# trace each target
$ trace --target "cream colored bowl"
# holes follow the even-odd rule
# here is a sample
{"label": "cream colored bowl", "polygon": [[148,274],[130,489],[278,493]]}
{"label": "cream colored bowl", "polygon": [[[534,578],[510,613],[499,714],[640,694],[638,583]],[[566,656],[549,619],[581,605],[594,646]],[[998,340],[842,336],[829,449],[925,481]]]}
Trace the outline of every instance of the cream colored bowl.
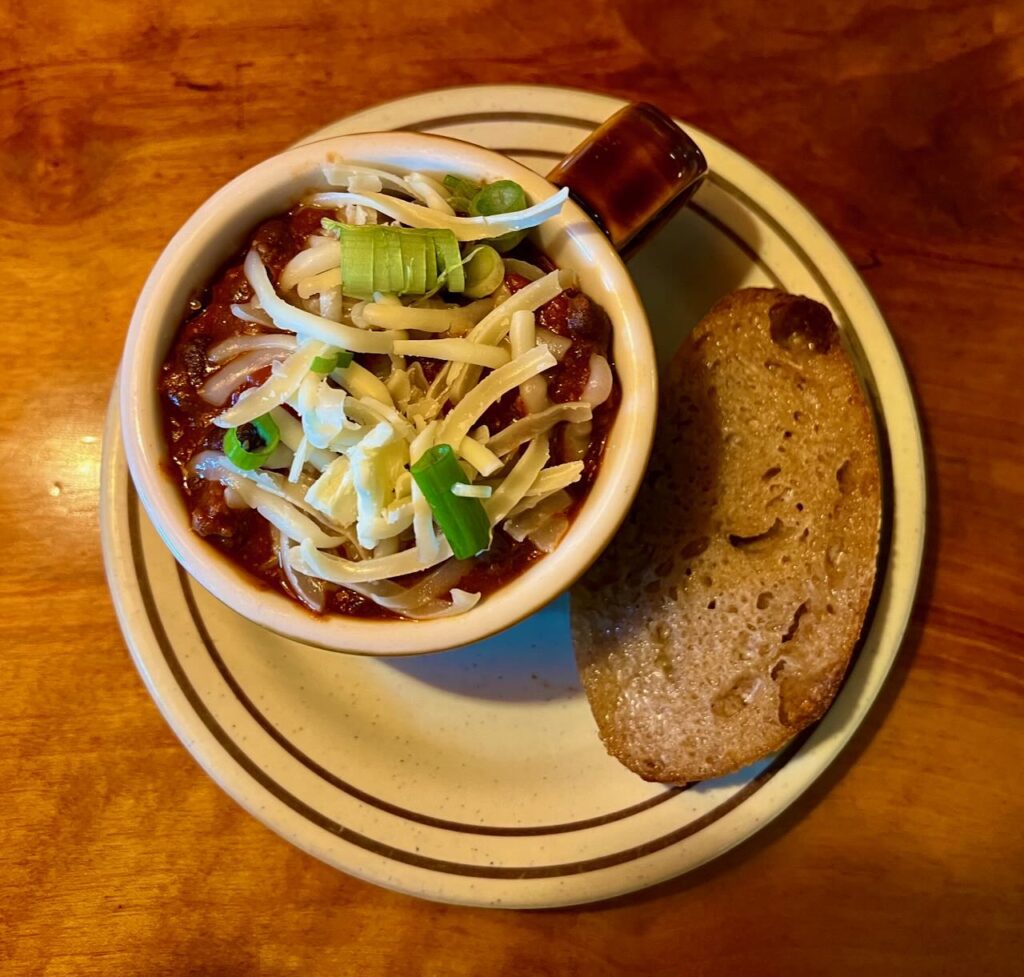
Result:
{"label": "cream colored bowl", "polygon": [[536,232],[542,250],[560,266],[577,271],[582,289],[607,311],[613,326],[613,356],[623,395],[598,477],[563,541],[557,548],[462,616],[433,621],[369,620],[336,615],[316,617],[298,603],[260,583],[195,534],[165,446],[158,387],[160,368],[187,309],[188,301],[244,243],[248,234],[264,219],[287,210],[309,191],[325,187],[320,166],[331,158],[435,173],[456,172],[476,180],[514,179],[535,202],[555,191],[549,182],[509,158],[463,142],[413,133],[377,133],[333,138],[289,150],[242,173],[204,203],[171,240],[154,267],[139,298],[128,333],[121,366],[120,415],[129,469],[145,509],[168,547],[186,571],[222,602],[256,623],[291,638],[333,650],[383,656],[433,652],[473,642],[511,626],[542,607],[569,587],[601,553],[622,521],[639,487],[651,446],[656,414],[656,364],[647,320],[635,288],[618,254],[595,224],[572,202]]}

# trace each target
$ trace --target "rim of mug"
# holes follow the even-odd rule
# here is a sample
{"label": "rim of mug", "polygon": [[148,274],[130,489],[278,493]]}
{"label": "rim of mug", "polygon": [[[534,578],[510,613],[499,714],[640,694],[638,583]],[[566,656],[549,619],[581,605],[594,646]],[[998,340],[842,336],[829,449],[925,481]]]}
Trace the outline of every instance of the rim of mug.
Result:
{"label": "rim of mug", "polygon": [[542,249],[561,267],[571,267],[579,273],[581,289],[605,309],[613,324],[613,358],[622,396],[596,480],[558,547],[464,613],[436,620],[365,619],[334,614],[319,616],[247,572],[192,531],[189,513],[167,453],[158,385],[160,367],[185,315],[189,299],[200,291],[260,221],[287,210],[313,189],[323,187],[322,164],[342,159],[397,168],[441,172],[453,169],[476,179],[516,178],[535,202],[558,189],[522,164],[493,151],[448,137],[407,132],[384,132],[330,137],[287,149],[238,175],[204,202],[172,238],[156,262],[142,290],[131,321],[121,363],[120,414],[128,466],[145,511],[181,566],[217,599],[255,623],[287,637],[330,650],[378,656],[397,656],[446,650],[488,637],[526,618],[567,590],[603,551],[625,517],[641,483],[653,440],[657,400],[657,368],[645,311],[623,261],[596,224],[569,198],[560,214],[536,230]]}

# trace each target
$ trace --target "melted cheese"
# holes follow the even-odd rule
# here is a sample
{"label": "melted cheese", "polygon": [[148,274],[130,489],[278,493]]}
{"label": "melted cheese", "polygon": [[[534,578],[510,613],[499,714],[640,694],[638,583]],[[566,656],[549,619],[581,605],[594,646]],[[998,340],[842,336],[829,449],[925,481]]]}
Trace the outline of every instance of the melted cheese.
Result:
{"label": "melted cheese", "polygon": [[356,533],[359,544],[367,549],[373,549],[382,537],[377,535],[378,521],[383,518],[383,511],[394,499],[394,487],[401,472],[409,459],[409,445],[388,422],[381,422],[348,452],[357,503]]}

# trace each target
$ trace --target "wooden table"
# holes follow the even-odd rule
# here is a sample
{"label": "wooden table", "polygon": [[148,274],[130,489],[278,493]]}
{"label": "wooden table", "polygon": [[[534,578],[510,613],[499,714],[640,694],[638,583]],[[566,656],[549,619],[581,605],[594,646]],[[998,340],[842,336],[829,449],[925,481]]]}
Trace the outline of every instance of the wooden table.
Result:
{"label": "wooden table", "polygon": [[[0,415],[6,475],[0,490],[0,519],[8,545],[2,574],[0,956],[7,975],[467,975],[758,974],[1010,974],[1024,971],[1024,773],[1022,584],[1024,577],[1024,9],[1019,2],[727,2],[677,5],[656,0],[561,4],[263,4],[217,0],[150,1],[134,5],[6,4],[0,85],[0,239],[3,251],[2,323],[13,343],[4,360]],[[164,242],[203,198],[237,172],[332,119],[382,100],[447,84],[548,81],[652,100],[745,152],[797,192],[853,256],[887,316],[917,386],[932,464],[931,532],[924,583],[908,642],[881,700],[841,760],[778,823],[700,872],[609,905],[547,912],[486,911],[429,904],[350,879],[288,846],[237,807],[204,775],[163,723],[130,663],[106,592],[97,527],[97,487],[104,411],[134,297]]]}

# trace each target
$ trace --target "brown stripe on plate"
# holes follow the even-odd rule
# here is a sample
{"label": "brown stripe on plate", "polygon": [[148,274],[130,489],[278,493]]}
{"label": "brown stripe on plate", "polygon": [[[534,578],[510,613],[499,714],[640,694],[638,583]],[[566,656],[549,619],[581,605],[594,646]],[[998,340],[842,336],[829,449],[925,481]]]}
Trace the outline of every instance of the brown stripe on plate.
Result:
{"label": "brown stripe on plate", "polygon": [[214,665],[240,704],[266,733],[293,758],[328,784],[363,803],[406,820],[459,833],[499,836],[539,836],[577,831],[619,821],[657,806],[682,792],[686,787],[674,787],[629,807],[591,818],[557,824],[522,827],[477,825],[439,818],[405,808],[369,793],[338,776],[310,757],[280,731],[259,709],[246,693],[225,662],[211,636],[195,600],[191,579],[177,562],[176,569],[184,598],[196,629]]}
{"label": "brown stripe on plate", "polygon": [[219,744],[248,775],[280,802],[312,824],[340,839],[364,850],[397,862],[447,874],[476,878],[509,879],[534,879],[570,876],[617,866],[660,851],[695,834],[721,818],[759,790],[774,776],[803,745],[812,730],[805,731],[737,793],[711,811],[674,831],[636,846],[593,858],[545,866],[485,866],[439,859],[408,851],[380,841],[346,827],[295,796],[266,773],[223,729],[201,699],[180,662],[160,617],[142,554],[140,520],[141,508],[129,479],[129,536],[142,600],[154,637],[173,676],[193,710]]}
{"label": "brown stripe on plate", "polygon": [[711,225],[730,240],[746,257],[759,268],[776,288],[784,288],[781,278],[777,275],[751,246],[731,228],[705,208],[691,200],[684,206],[683,211],[689,210]]}
{"label": "brown stripe on plate", "polygon": [[510,112],[484,112],[464,113],[432,118],[398,127],[393,131],[409,131],[422,132],[432,129],[465,125],[476,123],[509,121],[544,124],[576,128],[591,132],[597,125],[590,120],[541,112],[514,111]]}
{"label": "brown stripe on plate", "polygon": [[507,156],[514,157],[520,157],[524,156],[558,161],[564,158],[563,154],[553,150],[544,150],[521,148],[496,148],[491,151]]}

